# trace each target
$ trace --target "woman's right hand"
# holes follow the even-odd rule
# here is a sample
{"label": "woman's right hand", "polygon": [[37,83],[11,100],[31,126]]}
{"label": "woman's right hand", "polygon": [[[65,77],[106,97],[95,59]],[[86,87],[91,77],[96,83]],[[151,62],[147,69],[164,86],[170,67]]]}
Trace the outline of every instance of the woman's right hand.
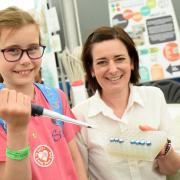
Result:
{"label": "woman's right hand", "polygon": [[27,129],[28,123],[30,119],[31,115],[31,101],[29,97],[19,92],[17,92],[14,90],[10,90],[6,88],[5,88],[0,91],[0,116],[7,124],[9,130]]}

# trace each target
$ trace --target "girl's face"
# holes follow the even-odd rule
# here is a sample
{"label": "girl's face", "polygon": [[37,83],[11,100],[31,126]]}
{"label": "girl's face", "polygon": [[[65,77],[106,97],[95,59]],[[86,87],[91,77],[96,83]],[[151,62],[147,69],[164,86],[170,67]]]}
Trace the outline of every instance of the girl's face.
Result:
{"label": "girl's face", "polygon": [[[35,75],[38,73],[41,65],[41,58],[35,60],[31,60],[28,56],[26,52],[24,52],[20,60],[15,62],[7,62],[3,55],[3,52],[0,52],[0,73],[2,76],[7,87],[25,86],[33,83]],[[32,49],[38,46],[39,44],[39,32],[36,26],[34,25],[27,25],[15,30],[13,30],[8,28],[2,29],[0,37],[0,49],[10,49],[10,51],[13,55],[17,53],[16,48],[27,49]]]}
{"label": "girl's face", "polygon": [[129,56],[126,46],[119,40],[118,39],[114,39],[112,40],[108,40],[98,43],[93,44],[92,53],[93,61],[92,76],[95,76],[98,82],[102,89],[102,93],[119,93],[125,90],[125,91],[129,89],[128,85],[130,80],[131,72],[131,71],[134,67]]}

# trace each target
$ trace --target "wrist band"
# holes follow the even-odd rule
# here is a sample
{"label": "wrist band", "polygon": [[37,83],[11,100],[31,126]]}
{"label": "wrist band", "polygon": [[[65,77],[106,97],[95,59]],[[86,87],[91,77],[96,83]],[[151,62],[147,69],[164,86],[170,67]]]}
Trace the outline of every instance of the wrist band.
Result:
{"label": "wrist band", "polygon": [[28,157],[28,156],[30,152],[30,147],[29,146],[25,148],[17,151],[14,151],[8,148],[6,148],[6,157],[7,157],[14,160],[21,160],[27,157]]}
{"label": "wrist band", "polygon": [[167,139],[167,141],[164,152],[163,156],[165,156],[170,152],[171,148],[171,140]]}

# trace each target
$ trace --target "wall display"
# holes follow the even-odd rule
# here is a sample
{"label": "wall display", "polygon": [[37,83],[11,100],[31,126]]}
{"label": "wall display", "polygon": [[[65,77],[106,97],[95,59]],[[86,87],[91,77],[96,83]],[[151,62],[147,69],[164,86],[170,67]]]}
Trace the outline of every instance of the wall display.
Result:
{"label": "wall display", "polygon": [[58,18],[57,12],[55,7],[51,7],[51,8],[47,10],[47,17],[46,21],[47,19],[48,28],[50,33],[53,33],[60,30],[60,26]]}
{"label": "wall display", "polygon": [[178,26],[171,0],[134,0],[136,1],[128,0],[109,0],[109,11],[110,21],[111,25],[120,25],[133,39],[136,45],[140,58],[140,67],[139,69],[141,78],[141,82],[148,81],[152,81],[160,79],[164,79],[178,77],[180,76],[180,37],[179,30]]}

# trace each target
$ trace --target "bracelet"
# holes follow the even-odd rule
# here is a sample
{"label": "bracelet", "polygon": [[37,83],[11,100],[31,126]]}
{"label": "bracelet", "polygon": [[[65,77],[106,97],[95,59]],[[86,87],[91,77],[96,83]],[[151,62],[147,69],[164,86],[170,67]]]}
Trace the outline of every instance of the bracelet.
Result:
{"label": "bracelet", "polygon": [[8,148],[6,148],[6,157],[7,157],[14,160],[21,160],[29,156],[30,150],[30,146],[29,146],[25,148],[17,151],[14,151]]}
{"label": "bracelet", "polygon": [[167,141],[164,152],[163,156],[169,155],[167,154],[170,152],[171,148],[171,140],[169,139],[167,139]]}

